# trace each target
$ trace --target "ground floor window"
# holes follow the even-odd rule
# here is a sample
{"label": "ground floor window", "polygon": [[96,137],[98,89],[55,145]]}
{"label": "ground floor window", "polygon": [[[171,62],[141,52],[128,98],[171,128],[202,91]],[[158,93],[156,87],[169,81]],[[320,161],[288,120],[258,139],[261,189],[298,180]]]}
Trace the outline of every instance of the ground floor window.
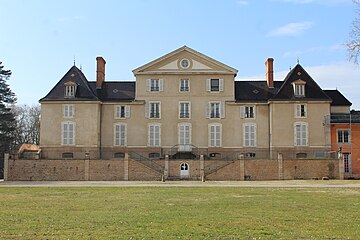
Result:
{"label": "ground floor window", "polygon": [[344,171],[346,173],[350,173],[351,164],[349,163],[351,162],[350,159],[350,154],[348,153],[344,153],[343,155]]}
{"label": "ground floor window", "polygon": [[209,127],[209,146],[212,147],[221,147],[221,124],[210,124]]}

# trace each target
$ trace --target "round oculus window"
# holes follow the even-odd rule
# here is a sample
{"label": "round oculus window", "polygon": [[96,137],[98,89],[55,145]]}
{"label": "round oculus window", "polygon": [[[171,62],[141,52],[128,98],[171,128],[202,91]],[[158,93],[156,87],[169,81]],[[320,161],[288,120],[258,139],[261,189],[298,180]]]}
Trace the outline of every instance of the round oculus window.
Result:
{"label": "round oculus window", "polygon": [[188,68],[190,64],[189,61],[190,60],[184,59],[182,60],[181,60],[180,64],[182,68]]}

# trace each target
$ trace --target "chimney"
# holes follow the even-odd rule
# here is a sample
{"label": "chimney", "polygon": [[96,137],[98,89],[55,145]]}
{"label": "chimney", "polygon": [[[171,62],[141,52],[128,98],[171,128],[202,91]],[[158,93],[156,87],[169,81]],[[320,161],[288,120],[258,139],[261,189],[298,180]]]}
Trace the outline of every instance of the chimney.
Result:
{"label": "chimney", "polygon": [[106,62],[103,57],[99,56],[100,57],[96,57],[97,65],[96,83],[96,87],[97,89],[101,89],[104,81],[105,81],[105,66]]}
{"label": "chimney", "polygon": [[273,88],[274,86],[274,78],[273,67],[273,63],[274,59],[272,58],[268,58],[265,63],[266,69],[266,77],[267,83],[269,88]]}

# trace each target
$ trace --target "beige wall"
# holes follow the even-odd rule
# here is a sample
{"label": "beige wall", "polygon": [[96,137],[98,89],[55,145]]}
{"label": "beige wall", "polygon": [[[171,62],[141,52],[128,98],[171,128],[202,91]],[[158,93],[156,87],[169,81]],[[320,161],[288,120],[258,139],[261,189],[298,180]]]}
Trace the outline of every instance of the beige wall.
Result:
{"label": "beige wall", "polygon": [[[61,102],[57,103],[43,102],[41,104],[41,118],[40,143],[41,147],[55,147],[61,146],[61,130],[62,122],[69,121],[75,122],[75,147],[98,147],[99,145],[100,122],[99,120],[100,104],[96,102],[68,102]],[[65,118],[63,115],[63,104],[73,104],[75,113],[74,118]]]}

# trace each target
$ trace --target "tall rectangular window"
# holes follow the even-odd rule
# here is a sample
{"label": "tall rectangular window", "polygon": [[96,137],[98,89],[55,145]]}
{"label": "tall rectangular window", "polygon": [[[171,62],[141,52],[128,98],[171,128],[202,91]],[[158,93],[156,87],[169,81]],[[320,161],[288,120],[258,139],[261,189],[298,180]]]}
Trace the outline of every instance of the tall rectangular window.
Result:
{"label": "tall rectangular window", "polygon": [[126,127],[127,129],[126,124],[115,124],[114,127],[114,146],[126,146]]}
{"label": "tall rectangular window", "polygon": [[179,105],[179,118],[184,118],[186,119],[190,118],[190,103],[188,102],[180,102]]}
{"label": "tall rectangular window", "polygon": [[305,123],[297,122],[299,123],[295,123],[294,128],[295,142],[295,146],[307,146],[308,144],[308,125],[309,124]]}
{"label": "tall rectangular window", "polygon": [[75,123],[73,122],[63,122],[62,125],[62,145],[75,145]]}
{"label": "tall rectangular window", "polygon": [[161,135],[161,128],[159,124],[150,124],[148,128],[148,146],[150,146],[159,147],[161,143],[160,139]]}
{"label": "tall rectangular window", "polygon": [[256,124],[244,124],[243,127],[243,143],[244,147],[256,147]]}
{"label": "tall rectangular window", "polygon": [[129,118],[130,116],[130,106],[118,105],[114,107],[114,111],[115,119],[120,119]]}
{"label": "tall rectangular window", "polygon": [[305,118],[307,115],[307,105],[305,104],[295,104],[295,116],[299,118]]}
{"label": "tall rectangular window", "polygon": [[147,87],[147,91],[152,92],[158,92],[163,91],[163,79],[147,79],[147,83],[146,81]]}
{"label": "tall rectangular window", "polygon": [[158,102],[150,102],[149,107],[149,115],[150,113],[149,117],[152,118],[160,118],[160,103]]}
{"label": "tall rectangular window", "polygon": [[180,124],[178,128],[179,144],[179,151],[191,151],[191,125],[189,124]]}
{"label": "tall rectangular window", "polygon": [[72,104],[64,104],[63,107],[63,117],[66,118],[73,118],[74,116],[74,105]]}
{"label": "tall rectangular window", "polygon": [[190,90],[189,79],[181,79],[180,82],[180,92],[189,92]]}
{"label": "tall rectangular window", "polygon": [[348,129],[338,129],[337,132],[337,138],[338,140],[336,141],[340,144],[346,144],[350,143],[350,130]]}
{"label": "tall rectangular window", "polygon": [[349,153],[344,153],[343,156],[344,172],[346,173],[350,173],[351,165],[351,161]]}
{"label": "tall rectangular window", "polygon": [[294,84],[294,95],[298,97],[304,97],[305,95],[305,84]]}
{"label": "tall rectangular window", "polygon": [[65,88],[65,97],[75,97],[76,90],[76,86],[75,84],[73,85],[66,85]]}
{"label": "tall rectangular window", "polygon": [[222,128],[221,124],[210,124],[209,127],[209,146],[212,147],[221,147],[221,142]]}

